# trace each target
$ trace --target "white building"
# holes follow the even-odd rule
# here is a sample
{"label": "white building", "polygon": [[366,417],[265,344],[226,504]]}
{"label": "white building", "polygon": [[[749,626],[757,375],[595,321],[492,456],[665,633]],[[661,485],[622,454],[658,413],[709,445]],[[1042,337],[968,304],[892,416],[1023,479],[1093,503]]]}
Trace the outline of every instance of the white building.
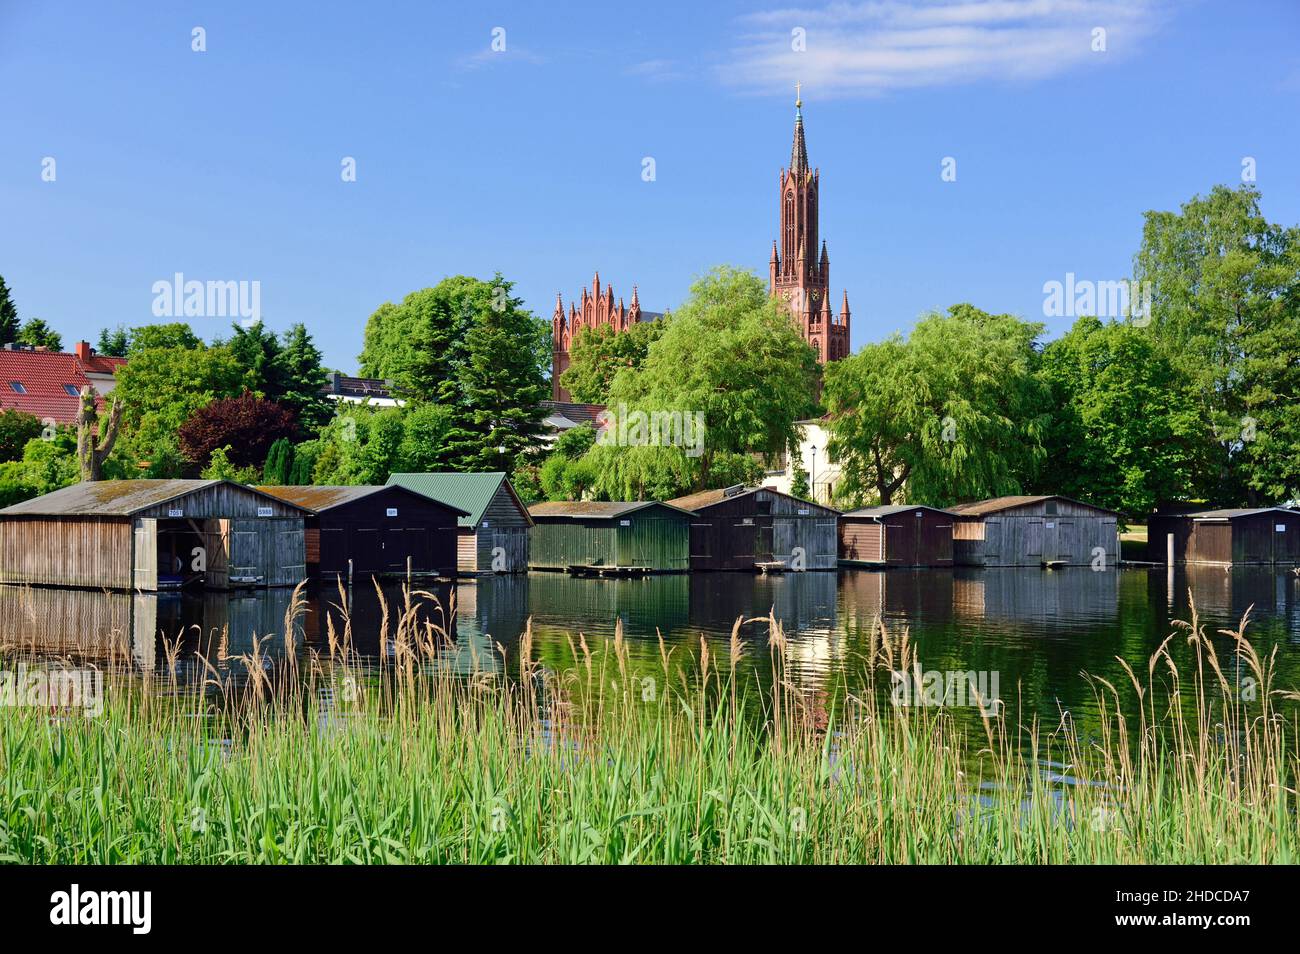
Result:
{"label": "white building", "polygon": [[785,494],[791,493],[794,477],[791,459],[799,461],[808,478],[812,499],[824,505],[831,505],[834,492],[842,477],[842,470],[830,457],[826,449],[831,436],[820,419],[795,422],[801,436],[796,454],[786,454],[781,469],[768,472],[763,483]]}

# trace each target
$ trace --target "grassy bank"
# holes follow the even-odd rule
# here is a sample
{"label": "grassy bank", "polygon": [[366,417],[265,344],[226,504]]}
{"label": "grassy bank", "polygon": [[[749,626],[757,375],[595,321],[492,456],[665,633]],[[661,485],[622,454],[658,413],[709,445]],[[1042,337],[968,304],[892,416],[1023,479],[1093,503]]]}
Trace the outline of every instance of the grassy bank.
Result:
{"label": "grassy bank", "polygon": [[[538,666],[525,632],[519,669],[508,677],[439,674],[446,634],[409,605],[391,608],[392,654],[377,670],[354,658],[347,615],[332,623],[328,653],[272,665],[258,653],[230,661],[247,675],[237,682],[212,660],[207,693],[185,693],[165,670],[138,686],[110,688],[104,713],[94,718],[30,708],[0,708],[0,861],[61,863],[522,862],[754,863],[1296,862],[1296,728],[1275,712],[1270,660],[1258,658],[1245,631],[1210,635],[1194,619],[1169,637],[1192,642],[1197,664],[1180,673],[1163,646],[1123,690],[1097,678],[1091,682],[1106,715],[1101,733],[1083,739],[1068,718],[1048,727],[1019,717],[1013,703],[964,730],[943,707],[892,707],[885,694],[853,697],[830,713],[780,678],[754,715],[733,669],[745,649],[739,641],[702,643],[687,667],[663,647],[660,674],[632,673],[621,632],[601,646],[572,641],[573,665],[561,675]],[[887,687],[890,672],[922,668],[905,634],[876,626],[864,665]],[[1256,691],[1243,695],[1221,670],[1214,643],[1227,639]],[[767,646],[779,674],[786,638],[773,619]],[[1139,703],[1120,712],[1122,695]]]}

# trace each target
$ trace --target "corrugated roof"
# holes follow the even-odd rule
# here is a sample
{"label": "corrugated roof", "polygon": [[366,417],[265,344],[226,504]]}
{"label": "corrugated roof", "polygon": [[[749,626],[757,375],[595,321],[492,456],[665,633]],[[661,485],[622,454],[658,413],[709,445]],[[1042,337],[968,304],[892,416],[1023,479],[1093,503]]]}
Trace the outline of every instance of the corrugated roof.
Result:
{"label": "corrugated roof", "polygon": [[950,514],[950,511],[926,505],[914,504],[910,505],[905,504],[901,505],[886,505],[860,508],[846,512],[842,516],[871,517],[885,517],[899,513],[917,510],[929,510],[943,514]]}
{"label": "corrugated roof", "polygon": [[675,511],[688,514],[679,508],[671,505],[653,501],[612,502],[604,501],[548,501],[532,505],[528,508],[531,515],[535,517],[608,518],[618,517],[650,507],[663,506]]}
{"label": "corrugated roof", "polygon": [[667,501],[669,505],[685,510],[693,512],[715,505],[725,500],[747,496],[760,491],[766,491],[832,513],[839,513],[832,508],[783,493],[772,487],[751,487],[734,486],[699,492]]}
{"label": "corrugated roof", "polygon": [[605,405],[545,400],[538,403],[549,415],[562,417],[577,424],[590,423],[595,423],[598,415],[605,409]]}
{"label": "corrugated roof", "polygon": [[1272,512],[1279,512],[1294,515],[1299,511],[1283,507],[1265,507],[1261,508],[1235,508],[1214,510],[1180,514],[1174,516],[1190,517],[1194,519],[1234,519],[1242,517]]}
{"label": "corrugated roof", "polygon": [[0,511],[0,516],[44,515],[65,516],[129,516],[154,506],[221,484],[229,484],[266,497],[257,490],[225,480],[165,479],[138,479],[83,482],[11,506]]}
{"label": "corrugated roof", "polygon": [[261,485],[255,489],[309,510],[319,512],[359,499],[384,489],[387,485],[325,486],[287,485]]}
{"label": "corrugated roof", "polygon": [[459,518],[458,525],[463,528],[477,527],[491,501],[503,483],[526,519],[531,523],[531,517],[508,481],[504,472],[472,473],[406,473],[389,475],[388,485],[397,484],[463,511],[467,514]]}
{"label": "corrugated roof", "polygon": [[1117,513],[1111,510],[1061,495],[1011,495],[962,504],[953,505],[947,508],[951,513],[967,516],[980,516],[1017,507],[1053,499],[1066,501],[1108,513]]}

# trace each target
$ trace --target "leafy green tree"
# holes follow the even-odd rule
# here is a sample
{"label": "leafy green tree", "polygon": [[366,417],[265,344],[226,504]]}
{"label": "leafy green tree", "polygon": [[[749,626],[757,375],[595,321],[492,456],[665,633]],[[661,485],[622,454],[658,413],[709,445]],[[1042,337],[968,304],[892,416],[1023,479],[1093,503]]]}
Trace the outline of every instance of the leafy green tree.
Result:
{"label": "leafy green tree", "polygon": [[294,451],[293,444],[286,438],[280,438],[273,442],[268,452],[263,469],[263,480],[266,484],[275,485],[287,485],[291,483],[290,479],[294,460]]}
{"label": "leafy green tree", "polygon": [[42,436],[43,426],[40,420],[33,415],[13,408],[0,409],[0,462],[21,460],[24,450],[29,440]]}
{"label": "leafy green tree", "polygon": [[1067,334],[1047,345],[1043,353],[1041,374],[1050,389],[1054,412],[1044,437],[1046,460],[1037,485],[1040,492],[1061,493],[1133,515],[1145,515],[1161,503],[1190,499],[1211,463],[1209,427],[1199,411],[1191,383],[1179,374],[1145,328],[1122,322],[1103,323],[1095,317],[1081,317]]}
{"label": "leafy green tree", "polygon": [[408,408],[401,414],[403,433],[398,450],[403,472],[422,472],[446,469],[450,463],[447,457],[447,440],[454,426],[455,415],[453,409],[444,405],[426,404]]}
{"label": "leafy green tree", "polygon": [[114,357],[126,357],[130,343],[130,334],[124,325],[119,324],[114,329],[104,328],[100,331],[95,349],[99,354]]}
{"label": "leafy green tree", "polygon": [[825,397],[830,416],[830,454],[843,468],[841,491],[849,499],[889,504],[903,500],[943,505],[962,500],[1020,492],[1024,475],[1033,474],[1043,459],[1042,437],[1047,424],[1045,388],[1034,373],[1037,359],[1033,344],[1043,327],[1008,316],[994,316],[965,304],[921,319],[906,340],[897,334],[827,367]]}
{"label": "leafy green tree", "polygon": [[[772,459],[797,440],[795,421],[806,418],[815,411],[818,371],[815,355],[756,274],[722,265],[696,281],[689,297],[650,346],[641,368],[615,374],[609,397],[613,426],[587,457],[597,469],[596,492],[607,499],[659,499],[733,480],[738,475],[762,475],[761,458]],[[635,413],[680,415],[680,424],[703,421],[702,441],[663,441],[622,446],[618,416],[628,419]]]}
{"label": "leafy green tree", "polygon": [[208,462],[199,475],[204,479],[224,479],[246,484],[257,484],[262,482],[261,476],[256,466],[250,464],[240,465],[232,461],[232,447],[228,446],[213,449]]}
{"label": "leafy green tree", "polygon": [[433,404],[451,409],[451,425],[445,435],[442,457],[451,468],[463,470],[512,469],[519,457],[540,439],[542,412],[538,405],[548,392],[544,373],[549,361],[549,338],[545,324],[523,309],[521,300],[511,296],[512,285],[497,274],[490,283],[461,275],[443,280],[437,287],[409,294],[400,305],[384,304],[368,319],[360,373],[392,380],[395,391],[412,405]]}
{"label": "leafy green tree", "polygon": [[169,323],[145,325],[131,328],[128,333],[127,357],[131,357],[140,352],[159,349],[175,349],[196,350],[204,347],[203,343],[185,322],[173,322]]}
{"label": "leafy green tree", "polygon": [[317,460],[320,444],[319,440],[311,440],[296,445],[294,449],[293,462],[289,477],[288,484],[301,486],[313,484],[313,473]]}
{"label": "leafy green tree", "polygon": [[403,470],[400,452],[404,436],[402,409],[394,407],[372,408],[363,404],[344,409],[322,430],[319,440],[309,451],[316,455],[311,483],[323,485],[384,484],[392,472]]}
{"label": "leafy green tree", "polygon": [[135,336],[129,362],[116,372],[117,383],[109,398],[123,404],[122,431],[104,472],[117,477],[152,476],[181,476],[188,465],[179,448],[178,431],[191,414],[217,399],[237,396],[245,390],[245,373],[226,347],[173,347],[163,346],[135,350]]}
{"label": "leafy green tree", "polygon": [[17,342],[35,347],[44,347],[49,350],[57,352],[62,350],[63,345],[61,336],[56,332],[42,319],[33,317],[26,320],[22,325],[16,338]]}
{"label": "leafy green tree", "polygon": [[11,343],[17,340],[20,325],[15,305],[12,300],[10,290],[1,275],[0,278],[0,345]]}
{"label": "leafy green tree", "polygon": [[60,426],[48,438],[41,436],[29,439],[19,459],[0,463],[0,506],[5,506],[48,493],[79,481],[80,467],[77,459],[75,433],[68,427]]}
{"label": "leafy green tree", "polygon": [[1300,229],[1269,224],[1259,209],[1260,194],[1252,185],[1233,189],[1217,185],[1207,197],[1196,196],[1177,211],[1151,211],[1146,214],[1141,247],[1134,260],[1135,277],[1143,293],[1149,288],[1151,301],[1149,332],[1170,363],[1191,386],[1197,410],[1209,427],[1214,466],[1196,489],[1197,496],[1226,502],[1268,503],[1300,496],[1300,417],[1295,413],[1300,392]]}
{"label": "leafy green tree", "polygon": [[811,490],[809,473],[798,460],[792,458],[791,464],[792,472],[791,488],[790,493],[794,497],[811,501]]}
{"label": "leafy green tree", "polygon": [[277,360],[282,391],[272,398],[295,412],[302,429],[313,432],[319,430],[333,415],[334,409],[331,401],[321,393],[328,375],[322,364],[322,354],[302,323],[294,323],[281,335],[280,350]]}
{"label": "leafy green tree", "polygon": [[622,332],[607,326],[591,329],[581,329],[570,347],[570,364],[561,377],[561,383],[576,402],[603,404],[607,403],[615,374],[625,369],[635,372],[643,364],[652,344],[662,336],[668,321],[666,317],[657,321],[636,323]]}
{"label": "leafy green tree", "polygon": [[560,433],[553,446],[551,453],[537,470],[538,498],[550,500],[570,500],[583,499],[594,486],[596,475],[595,465],[584,458],[594,445],[596,438],[596,429],[588,425],[581,425]]}

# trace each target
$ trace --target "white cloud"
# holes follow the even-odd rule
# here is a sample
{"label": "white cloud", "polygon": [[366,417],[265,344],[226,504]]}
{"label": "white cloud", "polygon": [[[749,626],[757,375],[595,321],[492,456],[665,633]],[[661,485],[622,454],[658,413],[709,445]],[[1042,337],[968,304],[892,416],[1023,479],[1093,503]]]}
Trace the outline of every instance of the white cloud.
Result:
{"label": "white cloud", "polygon": [[[943,86],[984,81],[1025,81],[1053,76],[1096,60],[1134,54],[1142,41],[1154,33],[1161,18],[1160,0],[921,0],[912,4],[901,0],[870,0],[859,3],[836,2],[825,6],[782,9],[748,15],[738,20],[740,35],[720,73],[723,82],[755,92],[785,91],[798,79],[821,97],[840,95],[875,95],[894,89]],[[806,50],[797,53],[791,46],[794,28],[806,31]],[[1105,29],[1105,53],[1093,51],[1095,28]]]}

